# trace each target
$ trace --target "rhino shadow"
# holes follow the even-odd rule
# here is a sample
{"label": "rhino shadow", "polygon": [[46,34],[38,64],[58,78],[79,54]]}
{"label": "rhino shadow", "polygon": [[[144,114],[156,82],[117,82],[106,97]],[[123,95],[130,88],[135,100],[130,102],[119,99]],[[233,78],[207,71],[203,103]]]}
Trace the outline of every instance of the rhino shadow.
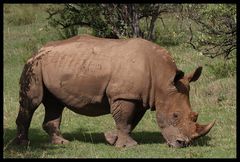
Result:
{"label": "rhino shadow", "polygon": [[[91,132],[80,129],[79,131],[71,132],[67,133],[63,133],[63,136],[70,141],[74,141],[75,140],[83,142],[93,143],[95,144],[102,143],[106,143],[107,145],[107,141],[106,141],[104,136],[104,132]],[[143,131],[139,132],[132,132],[130,136],[140,144],[144,144],[159,143],[164,143],[165,141],[163,137],[160,133],[161,132],[151,132]]]}
{"label": "rhino shadow", "polygon": [[[49,137],[42,129],[30,128],[29,131],[30,146],[31,150],[39,150],[39,151],[47,149],[55,149],[61,147],[65,148],[65,145],[54,145],[50,144]],[[8,150],[16,152],[24,153],[29,148],[26,146],[20,146],[15,144],[14,141],[13,141],[16,136],[16,129],[12,129],[6,128],[3,131],[3,153],[4,151],[4,150]]]}
{"label": "rhino shadow", "polygon": [[[67,132],[63,133],[64,138],[65,138],[71,142],[72,141],[77,140],[77,141],[90,143],[97,144],[101,143],[103,144],[107,144],[107,141],[105,140],[104,133],[102,132],[92,132],[83,128],[82,128],[75,131]],[[46,149],[53,149],[61,147],[65,148],[65,145],[54,145],[50,144],[49,137],[42,129],[31,128],[29,129],[29,133],[30,145],[31,149],[39,149],[37,150]],[[135,140],[140,144],[163,144],[165,143],[165,139],[163,137],[160,132],[140,131],[133,132],[131,134],[132,138]],[[4,147],[3,145],[4,150],[6,149],[15,151],[22,152],[24,151],[23,146],[19,146],[13,143],[13,139],[15,138],[16,134],[16,129],[12,129],[6,128],[3,131],[4,135],[3,136],[3,141]],[[209,141],[212,139],[208,136],[204,136],[193,142],[191,146],[193,147],[198,146],[210,146]]]}
{"label": "rhino shadow", "polygon": [[192,144],[190,145],[193,146],[211,146],[211,144],[209,144],[209,141],[211,141],[211,137],[207,136],[202,136],[204,137],[200,137],[199,139],[194,140]]}
{"label": "rhino shadow", "polygon": [[[43,143],[48,142],[48,136],[43,130],[34,128],[30,128],[29,131],[29,138],[31,141],[31,143]],[[12,129],[6,128],[3,131],[3,133],[4,145],[9,144],[16,136],[16,131],[17,133],[16,129]]]}
{"label": "rhino shadow", "polygon": [[[82,129],[82,128],[77,131],[67,133],[63,133],[63,136],[70,141],[78,140],[76,141],[91,143],[96,144],[103,143],[107,144],[107,141],[105,140],[104,133],[102,132],[91,132],[88,130]],[[161,133],[160,132],[142,131],[133,132],[131,133],[131,137],[140,144],[162,144],[166,142]],[[193,141],[194,142],[190,145],[193,147],[198,146],[210,146],[208,142],[212,139],[210,137],[206,136],[205,136]]]}

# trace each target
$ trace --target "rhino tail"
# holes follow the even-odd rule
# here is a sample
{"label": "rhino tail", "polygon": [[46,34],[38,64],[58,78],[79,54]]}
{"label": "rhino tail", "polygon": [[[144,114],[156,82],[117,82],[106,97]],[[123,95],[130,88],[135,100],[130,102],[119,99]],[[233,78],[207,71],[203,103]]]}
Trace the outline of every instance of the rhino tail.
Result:
{"label": "rhino tail", "polygon": [[19,84],[20,84],[19,98],[20,106],[25,107],[37,107],[41,103],[43,95],[43,86],[41,68],[41,62],[38,60],[33,60],[31,61],[26,63],[23,69],[23,71],[21,75]]}

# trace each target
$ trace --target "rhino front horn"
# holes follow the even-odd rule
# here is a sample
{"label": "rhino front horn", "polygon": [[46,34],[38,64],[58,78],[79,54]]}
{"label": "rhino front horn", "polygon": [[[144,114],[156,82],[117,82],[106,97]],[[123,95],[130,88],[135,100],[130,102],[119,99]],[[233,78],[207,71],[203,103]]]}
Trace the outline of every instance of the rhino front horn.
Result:
{"label": "rhino front horn", "polygon": [[196,124],[196,132],[192,137],[193,139],[206,135],[211,129],[214,125],[216,120],[214,120],[214,121],[206,125],[201,125],[197,123]]}

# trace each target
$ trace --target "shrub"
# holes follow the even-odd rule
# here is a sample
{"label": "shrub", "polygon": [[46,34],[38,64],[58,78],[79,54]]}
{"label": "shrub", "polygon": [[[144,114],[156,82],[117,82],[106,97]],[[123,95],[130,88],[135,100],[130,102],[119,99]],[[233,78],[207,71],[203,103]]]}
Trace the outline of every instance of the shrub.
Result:
{"label": "shrub", "polygon": [[197,31],[192,33],[192,38],[189,43],[196,49],[200,50],[203,54],[209,57],[213,58],[219,56],[224,56],[225,59],[233,58],[236,54],[236,47],[237,43],[236,42],[237,31],[236,4],[208,4],[206,5],[198,4],[196,5],[187,5],[188,14],[187,17],[192,20],[196,23],[198,27]]}
{"label": "shrub", "polygon": [[[140,37],[150,40],[154,40],[155,34],[155,23],[160,15],[171,11],[173,5],[147,4],[89,4],[65,4],[58,8],[50,8],[47,11],[49,15],[49,24],[55,28],[58,28],[58,30],[65,30],[62,34],[66,34],[65,37],[67,38],[70,36],[77,34],[78,27],[87,27],[92,28],[93,32],[92,34],[99,37],[111,38]],[[146,24],[143,28],[142,24],[142,20]]]}
{"label": "shrub", "polygon": [[[160,16],[156,22],[156,38],[155,42],[160,45],[167,46],[175,46],[183,43],[186,42],[186,41],[188,37],[188,30],[186,20],[182,19],[180,19],[177,13],[173,12],[174,13],[168,13],[161,16]],[[168,18],[171,17],[171,19]]]}

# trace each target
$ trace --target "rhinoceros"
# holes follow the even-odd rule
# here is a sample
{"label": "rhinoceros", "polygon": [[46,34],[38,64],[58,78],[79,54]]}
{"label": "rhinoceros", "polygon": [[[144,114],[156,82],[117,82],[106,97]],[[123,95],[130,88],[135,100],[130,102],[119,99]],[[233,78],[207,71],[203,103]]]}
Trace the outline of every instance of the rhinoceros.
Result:
{"label": "rhinoceros", "polygon": [[107,114],[111,114],[115,122],[116,130],[109,131],[104,133],[105,138],[108,143],[117,147],[130,147],[138,144],[130,135],[147,110],[156,111],[156,115],[157,123],[166,142],[169,146],[176,147],[184,147],[190,145],[192,141],[208,133],[215,123],[215,120],[205,125],[201,125],[197,123],[198,113],[192,111],[189,100],[189,92],[190,88],[189,83],[198,80],[202,71],[202,66],[197,67],[192,73],[184,75],[184,72],[178,69],[174,60],[169,52],[165,49],[152,42],[140,38],[120,39],[112,39],[100,38],[88,35],[80,35],[65,40],[57,41],[48,43],[29,59],[25,65],[20,80],[19,102],[20,104],[19,112],[16,120],[17,130],[17,135],[14,141],[18,144],[25,144],[29,143],[28,134],[29,127],[35,110],[42,102],[45,108],[45,117],[42,125],[44,129],[50,137],[51,144],[65,144],[69,142],[62,135],[60,131],[61,116],[64,108],[66,107],[78,114],[94,117]]}

